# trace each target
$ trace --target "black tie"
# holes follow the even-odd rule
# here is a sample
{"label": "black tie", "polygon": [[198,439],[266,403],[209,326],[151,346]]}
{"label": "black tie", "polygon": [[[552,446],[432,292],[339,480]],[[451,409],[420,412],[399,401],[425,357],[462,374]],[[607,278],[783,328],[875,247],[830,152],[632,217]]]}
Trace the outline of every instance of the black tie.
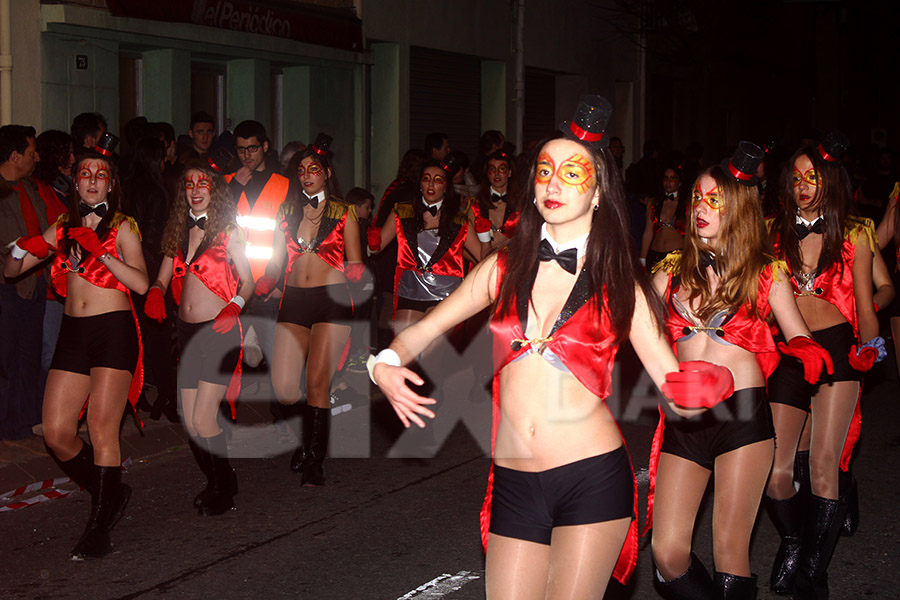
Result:
{"label": "black tie", "polygon": [[319,204],[319,200],[318,196],[312,197],[307,196],[304,191],[303,196],[303,203],[311,206],[312,208],[317,209]]}
{"label": "black tie", "polygon": [[494,203],[505,201],[507,196],[504,194],[502,195],[495,193],[492,192],[491,197],[491,202]]}
{"label": "black tie", "polygon": [[424,210],[424,211],[429,213],[434,217],[436,217],[438,211],[438,207],[435,205],[427,205],[426,203]]}
{"label": "black tie", "polygon": [[718,268],[715,255],[710,253],[701,252],[699,256],[699,266],[701,270],[705,270],[707,267],[712,266],[714,271],[718,274]]}
{"label": "black tie", "polygon": [[195,226],[205,231],[205,226],[207,221],[207,217],[205,216],[195,219],[189,215],[187,221],[187,225],[189,230]]}
{"label": "black tie", "polygon": [[799,239],[802,240],[810,234],[812,233],[823,234],[825,230],[825,226],[824,219],[817,219],[815,223],[812,226],[808,227],[802,223],[795,223],[795,230]]}
{"label": "black tie", "polygon": [[106,202],[104,202],[93,207],[83,202],[79,202],[79,216],[84,217],[93,213],[98,215],[101,219],[108,213],[108,206]]}
{"label": "black tie", "polygon": [[672,200],[672,201],[676,200],[676,198],[675,194],[667,194],[666,197],[667,200]]}
{"label": "black tie", "polygon": [[544,239],[540,242],[538,249],[538,257],[540,261],[548,261],[555,260],[561,268],[574,275],[576,273],[578,256],[577,249],[571,248],[558,253],[554,252],[552,246],[548,240]]}

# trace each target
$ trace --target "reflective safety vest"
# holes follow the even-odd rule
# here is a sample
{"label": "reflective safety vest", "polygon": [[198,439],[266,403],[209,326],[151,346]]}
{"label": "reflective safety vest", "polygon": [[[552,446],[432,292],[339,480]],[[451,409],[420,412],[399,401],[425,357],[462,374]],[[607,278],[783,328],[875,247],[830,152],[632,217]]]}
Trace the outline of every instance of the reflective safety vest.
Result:
{"label": "reflective safety vest", "polygon": [[[265,269],[272,255],[272,247],[276,224],[276,216],[279,208],[286,198],[289,187],[289,179],[273,172],[251,210],[246,194],[242,192],[237,204],[237,222],[245,230],[247,241],[246,254],[250,264],[252,276],[255,281],[265,274]],[[230,183],[234,175],[225,175],[226,182]]]}

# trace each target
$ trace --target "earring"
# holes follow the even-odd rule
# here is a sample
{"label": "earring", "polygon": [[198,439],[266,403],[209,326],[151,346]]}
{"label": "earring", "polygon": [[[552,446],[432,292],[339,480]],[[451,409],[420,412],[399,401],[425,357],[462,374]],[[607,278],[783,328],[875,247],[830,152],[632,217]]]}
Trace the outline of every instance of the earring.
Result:
{"label": "earring", "polygon": [[599,204],[595,204],[594,206],[593,204],[593,210],[596,211],[599,209]]}
{"label": "earring", "polygon": [[111,193],[112,187],[109,187],[107,191],[109,192],[107,193]]}
{"label": "earring", "polygon": [[537,205],[536,204],[536,195],[533,199],[533,204]]}

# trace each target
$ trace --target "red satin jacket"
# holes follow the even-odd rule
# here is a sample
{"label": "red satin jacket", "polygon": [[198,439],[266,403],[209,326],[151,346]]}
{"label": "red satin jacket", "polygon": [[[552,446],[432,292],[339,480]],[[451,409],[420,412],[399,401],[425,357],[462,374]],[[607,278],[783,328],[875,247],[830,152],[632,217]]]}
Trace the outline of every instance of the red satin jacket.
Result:
{"label": "red satin jacket", "polygon": [[286,203],[280,208],[276,220],[286,239],[288,258],[286,262],[285,278],[290,274],[294,261],[303,253],[314,253],[336,270],[345,272],[345,252],[344,233],[347,219],[358,220],[354,207],[332,196],[326,205],[318,231],[316,239],[302,248],[296,236],[297,229],[302,218],[302,208]]}

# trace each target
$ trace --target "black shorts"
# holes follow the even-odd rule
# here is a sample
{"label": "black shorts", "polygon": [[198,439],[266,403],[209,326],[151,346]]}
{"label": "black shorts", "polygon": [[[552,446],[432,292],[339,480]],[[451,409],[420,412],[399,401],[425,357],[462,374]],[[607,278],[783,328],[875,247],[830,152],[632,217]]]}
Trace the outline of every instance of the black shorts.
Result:
{"label": "black shorts", "polygon": [[290,286],[286,286],[277,320],[278,323],[284,322],[298,325],[310,329],[317,323],[332,323],[349,326],[352,320],[353,312],[352,302],[347,285],[343,284],[334,284],[323,286],[305,288]]}
{"label": "black shorts", "polygon": [[134,372],[137,365],[139,353],[139,341],[134,317],[131,311],[115,311],[98,315],[83,317],[63,316],[58,339],[50,368],[65,371],[89,375],[92,367],[103,367]]}
{"label": "black shorts", "polygon": [[188,323],[176,317],[177,346],[179,355],[177,383],[179,389],[196,389],[200,381],[227,386],[238,363],[242,342],[239,328],[235,326],[228,333],[220,334],[212,329],[214,320],[197,323]]}
{"label": "black shorts", "polygon": [[429,309],[438,305],[440,301],[439,300],[427,301],[415,300],[398,296],[397,310],[407,310],[416,311],[424,313]]}
{"label": "black shorts", "polygon": [[540,472],[524,472],[493,465],[494,475],[490,523],[490,533],[550,545],[553,527],[605,522],[625,518],[634,518],[634,479],[627,451],[623,446],[613,451]]}
{"label": "black shorts", "polygon": [[821,330],[812,332],[812,337],[830,353],[834,368],[834,375],[828,375],[824,367],[818,384],[810,384],[803,378],[803,367],[800,360],[783,354],[778,366],[768,379],[769,401],[773,403],[786,404],[808,412],[810,408],[811,397],[815,394],[819,385],[843,381],[861,381],[861,374],[850,366],[848,356],[851,346],[857,343],[850,323],[843,323]]}
{"label": "black shorts", "polygon": [[767,401],[765,387],[738,389],[733,395],[707,411],[690,418],[681,417],[673,412],[665,404],[666,420],[661,451],[692,461],[711,471],[718,456],[750,444],[774,438],[774,430],[770,408]]}

